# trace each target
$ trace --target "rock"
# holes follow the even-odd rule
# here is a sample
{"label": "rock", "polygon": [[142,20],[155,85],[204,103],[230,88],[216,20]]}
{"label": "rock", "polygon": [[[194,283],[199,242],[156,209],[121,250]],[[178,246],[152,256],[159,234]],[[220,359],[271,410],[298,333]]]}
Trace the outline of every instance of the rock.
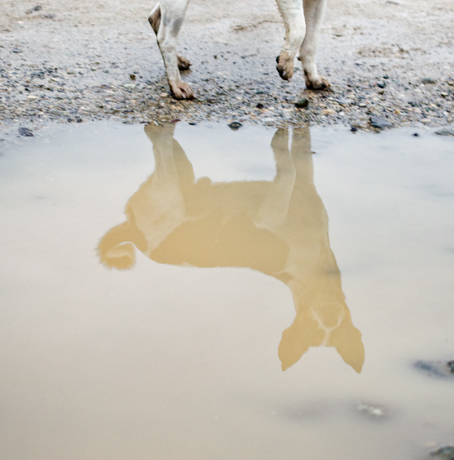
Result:
{"label": "rock", "polygon": [[383,89],[384,88],[386,87],[386,83],[384,82],[382,83],[377,83],[377,85],[378,87]]}
{"label": "rock", "polygon": [[338,98],[333,100],[339,104],[339,105],[343,106],[347,106],[351,105],[351,101],[349,99],[345,98]]}
{"label": "rock", "polygon": [[374,419],[381,419],[385,417],[385,412],[383,408],[378,406],[375,406],[367,404],[359,404],[357,408],[358,411],[362,414]]}
{"label": "rock", "polygon": [[130,74],[130,79],[134,81],[136,80],[136,75],[134,74]]}
{"label": "rock", "polygon": [[413,133],[414,138],[415,137],[419,137],[420,135],[420,134],[416,132],[417,133]]}
{"label": "rock", "polygon": [[434,134],[441,136],[454,136],[454,128],[453,130],[447,129],[442,129],[434,132],[436,133]]}
{"label": "rock", "polygon": [[304,97],[300,99],[295,103],[295,106],[298,108],[307,108],[309,104],[309,100],[306,98]]}
{"label": "rock", "polygon": [[234,121],[232,122],[228,125],[231,129],[235,131],[242,127],[242,123],[241,123],[237,121]]}
{"label": "rock", "polygon": [[265,106],[261,103],[259,103],[255,106],[259,109],[263,109],[264,107]]}
{"label": "rock", "polygon": [[430,454],[432,457],[436,457],[441,460],[454,460],[454,447],[452,446],[446,446],[435,451]]}
{"label": "rock", "polygon": [[354,133],[358,131],[358,128],[354,126],[352,126],[350,130],[350,131]]}
{"label": "rock", "polygon": [[448,361],[450,362],[442,361],[426,361],[420,360],[415,363],[415,367],[425,372],[430,375],[440,377],[454,377],[454,361]]}
{"label": "rock", "polygon": [[24,127],[22,127],[18,129],[18,131],[21,136],[28,137],[33,137],[34,135],[31,129]]}
{"label": "rock", "polygon": [[38,11],[42,10],[42,6],[40,5],[38,5],[26,11],[26,12],[24,13],[28,15]]}
{"label": "rock", "polygon": [[434,79],[430,78],[423,78],[421,81],[422,83],[426,85],[429,84],[435,84],[438,82]]}
{"label": "rock", "polygon": [[371,116],[370,119],[370,123],[372,127],[382,130],[387,128],[391,128],[393,126],[392,125],[389,121],[382,117],[376,116]]}

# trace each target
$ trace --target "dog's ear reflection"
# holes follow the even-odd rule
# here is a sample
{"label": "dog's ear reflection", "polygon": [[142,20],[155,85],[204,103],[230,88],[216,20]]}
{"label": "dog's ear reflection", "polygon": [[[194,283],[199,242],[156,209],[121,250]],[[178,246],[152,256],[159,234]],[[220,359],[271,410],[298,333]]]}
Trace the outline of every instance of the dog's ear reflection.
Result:
{"label": "dog's ear reflection", "polygon": [[227,183],[213,183],[207,178],[195,180],[193,168],[184,151],[173,136],[175,124],[164,126],[147,126],[144,131],[152,143],[155,160],[155,170],[128,202],[125,209],[126,220],[108,231],[100,241],[98,251],[101,262],[111,268],[130,269],[135,263],[135,247],[151,259],[159,263],[203,267],[247,267],[278,279],[287,285],[292,293],[296,314],[293,324],[283,332],[278,352],[284,370],[296,363],[310,347],[321,346],[335,347],[345,362],[360,373],[364,359],[364,349],[359,331],[353,326],[341,285],[341,275],[330,247],[328,232],[328,217],[322,201],[315,188],[310,133],[308,128],[294,129],[290,145],[290,136],[287,130],[277,130],[271,143],[276,166],[276,175],[273,181],[247,181]]}

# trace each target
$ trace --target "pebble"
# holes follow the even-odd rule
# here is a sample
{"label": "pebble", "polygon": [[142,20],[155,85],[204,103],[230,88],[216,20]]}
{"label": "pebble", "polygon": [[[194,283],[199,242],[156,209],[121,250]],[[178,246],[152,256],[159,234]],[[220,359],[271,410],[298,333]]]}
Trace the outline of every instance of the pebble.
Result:
{"label": "pebble", "polygon": [[421,81],[422,83],[426,85],[428,84],[432,85],[437,83],[437,80],[430,78],[423,78]]}
{"label": "pebble", "polygon": [[454,136],[454,129],[442,129],[435,131],[435,134],[441,136]]}
{"label": "pebble", "polygon": [[241,123],[237,121],[233,121],[228,125],[230,128],[230,129],[235,131],[242,127],[243,126],[242,123]]}
{"label": "pebble", "polygon": [[436,457],[441,460],[454,460],[454,446],[447,446],[439,449],[433,452],[431,452],[431,456]]}
{"label": "pebble", "polygon": [[382,130],[387,128],[391,128],[393,125],[386,119],[382,117],[376,116],[371,116],[370,118],[370,122],[371,126],[377,129]]}
{"label": "pebble", "polygon": [[366,404],[359,404],[357,408],[360,413],[374,419],[381,419],[385,417],[385,412],[382,407]]}
{"label": "pebble", "polygon": [[304,97],[300,99],[295,103],[295,106],[298,108],[307,108],[309,105],[309,100],[306,98]]}
{"label": "pebble", "polygon": [[416,368],[425,372],[429,375],[433,376],[442,377],[454,377],[454,361],[426,361],[420,360],[414,364]]}
{"label": "pebble", "polygon": [[28,137],[33,137],[34,135],[31,129],[24,127],[20,127],[18,130],[18,131],[21,136]]}

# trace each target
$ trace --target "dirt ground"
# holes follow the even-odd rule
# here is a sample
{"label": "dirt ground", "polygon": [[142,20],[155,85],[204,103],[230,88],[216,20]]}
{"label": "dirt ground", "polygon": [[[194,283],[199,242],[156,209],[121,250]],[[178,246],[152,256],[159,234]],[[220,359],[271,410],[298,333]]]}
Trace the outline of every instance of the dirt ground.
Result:
{"label": "dirt ground", "polygon": [[[184,74],[183,79],[191,84],[197,93],[197,100],[178,102],[170,98],[161,57],[147,17],[154,3],[142,0],[80,0],[68,3],[61,0],[0,0],[0,127],[5,137],[22,126],[34,130],[51,121],[76,122],[112,118],[132,123],[181,119],[192,122],[208,120],[228,122],[232,120],[280,126],[306,123],[331,124],[336,123],[370,129],[370,116],[382,116],[393,126],[438,126],[453,127],[454,109],[454,1],[448,0],[329,0],[318,52],[319,70],[333,83],[332,91],[307,91],[300,68],[290,83],[281,81],[275,69],[275,60],[283,41],[283,26],[274,0],[192,0],[179,40],[179,51],[193,63],[192,70]],[[310,100],[306,109],[295,108],[295,102],[303,96]]]}

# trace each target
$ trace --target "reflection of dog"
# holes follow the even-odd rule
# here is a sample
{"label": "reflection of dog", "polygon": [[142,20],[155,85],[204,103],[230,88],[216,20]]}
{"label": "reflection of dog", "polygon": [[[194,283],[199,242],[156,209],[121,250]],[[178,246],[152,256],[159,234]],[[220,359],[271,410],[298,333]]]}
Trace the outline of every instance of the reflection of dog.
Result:
{"label": "reflection of dog", "polygon": [[[318,75],[315,60],[316,50],[321,23],[326,0],[284,0],[276,0],[285,25],[285,42],[277,59],[277,69],[281,77],[285,80],[289,80],[293,74],[294,60],[298,52],[305,76],[307,88],[322,89],[329,87],[328,81]],[[179,70],[188,70],[191,64],[187,59],[177,55],[177,37],[185,16],[189,0],[161,0],[153,9],[148,19],[157,37],[158,44],[162,54],[171,91],[176,99],[192,99],[194,95],[193,91],[187,83],[183,83],[180,76]]]}
{"label": "reflection of dog", "polygon": [[224,183],[213,183],[206,177],[195,182],[192,165],[173,136],[174,125],[165,127],[146,126],[146,133],[152,142],[156,165],[155,171],[130,199],[126,207],[126,221],[108,231],[99,243],[98,250],[102,262],[109,267],[128,270],[135,262],[135,246],[151,259],[161,263],[202,267],[246,267],[259,271],[282,281],[291,289],[296,309],[296,317],[292,325],[284,331],[279,348],[279,355],[284,370],[299,360],[309,347],[322,345],[335,347],[346,363],[360,373],[364,359],[364,350],[360,333],[353,325],[341,286],[341,276],[329,243],[327,213],[313,183],[313,169],[309,129],[294,130],[290,152],[288,146],[288,131],[278,129],[272,141],[277,173],[273,182],[260,181]]}

